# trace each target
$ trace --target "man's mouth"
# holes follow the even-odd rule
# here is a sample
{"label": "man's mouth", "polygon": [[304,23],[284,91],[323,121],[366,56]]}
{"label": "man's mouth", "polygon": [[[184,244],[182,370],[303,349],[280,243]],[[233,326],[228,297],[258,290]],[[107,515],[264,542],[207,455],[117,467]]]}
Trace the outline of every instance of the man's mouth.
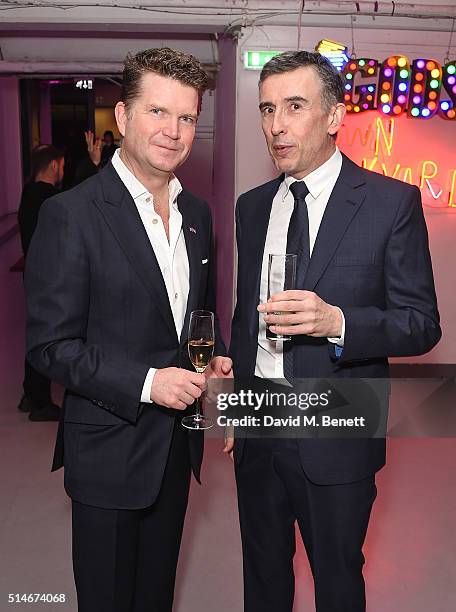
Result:
{"label": "man's mouth", "polygon": [[273,148],[274,152],[277,157],[286,157],[291,150],[293,149],[293,145],[274,145]]}
{"label": "man's mouth", "polygon": [[171,147],[170,147],[163,145],[157,144],[154,146],[156,146],[167,151],[172,152],[177,152],[179,149]]}

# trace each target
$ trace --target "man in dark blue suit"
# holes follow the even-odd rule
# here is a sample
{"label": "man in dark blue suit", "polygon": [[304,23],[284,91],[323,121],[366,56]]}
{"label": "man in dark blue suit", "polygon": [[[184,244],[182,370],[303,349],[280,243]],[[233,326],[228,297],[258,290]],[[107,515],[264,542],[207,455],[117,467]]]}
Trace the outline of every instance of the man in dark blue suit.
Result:
{"label": "man in dark blue suit", "polygon": [[[256,385],[259,379],[358,378],[388,378],[388,357],[423,354],[436,344],[441,336],[425,222],[418,188],[359,168],[337,149],[335,139],[345,115],[342,80],[330,63],[317,53],[286,52],[273,58],[261,72],[259,90],[262,125],[269,152],[281,176],[240,196],[236,211],[238,258],[237,304],[233,320],[231,352],[236,377],[253,380]],[[235,439],[234,453],[243,548],[246,612],[292,612],[294,592],[293,559],[295,548],[295,520],[299,526],[314,577],[317,612],[360,612],[365,610],[362,548],[376,491],[375,474],[385,463],[385,438],[343,439],[306,439],[296,436],[292,439]],[[266,299],[268,253],[297,253],[296,290],[283,292]],[[265,338],[266,324],[273,332],[292,335],[291,342],[274,342]],[[234,441],[228,437],[225,451],[230,451]]]}
{"label": "man in dark blue suit", "polygon": [[[60,423],[53,468],[65,467],[65,487],[72,500],[73,534],[73,565],[80,612],[171,612],[177,560],[188,496],[191,469],[199,482],[203,448],[202,432],[190,432],[181,425],[183,413],[205,389],[205,375],[195,373],[188,356],[187,339],[190,312],[199,309],[215,310],[211,265],[212,227],[208,205],[185,190],[173,173],[190,154],[207,76],[196,58],[168,48],[142,51],[126,59],[121,100],[116,107],[116,118],[124,143],[100,172],[73,189],[50,199],[43,206],[27,259],[26,280],[28,315],[28,358],[35,368],[66,387],[63,418]],[[231,369],[217,325],[214,357],[206,376],[225,374]]]}

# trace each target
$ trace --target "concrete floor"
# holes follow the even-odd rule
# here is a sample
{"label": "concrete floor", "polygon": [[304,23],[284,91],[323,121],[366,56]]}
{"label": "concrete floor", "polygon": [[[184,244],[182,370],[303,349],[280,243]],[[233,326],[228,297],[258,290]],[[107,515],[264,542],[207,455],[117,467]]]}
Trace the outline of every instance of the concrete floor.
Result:
{"label": "concrete floor", "polygon": [[[63,490],[62,471],[53,474],[49,471],[56,429],[54,423],[32,423],[16,409],[21,390],[24,337],[24,314],[22,280],[20,274],[7,271],[20,255],[19,240],[15,237],[0,248],[0,319],[2,342],[0,346],[0,483],[0,611],[36,609],[29,604],[7,604],[7,593],[65,593],[66,604],[39,604],[38,609],[75,611],[77,607],[72,576],[70,546],[70,503]],[[367,560],[365,571],[369,612],[450,612],[456,608],[456,536],[455,523],[456,479],[454,475],[456,462],[456,446],[454,438],[426,439],[390,439],[388,465],[377,477],[379,493],[373,512],[365,549]],[[174,612],[242,612],[242,580],[241,551],[233,473],[230,461],[220,453],[221,440],[208,440],[202,487],[193,484],[178,572]],[[299,540],[295,563],[297,582],[295,612],[313,611],[312,583],[304,551]]]}

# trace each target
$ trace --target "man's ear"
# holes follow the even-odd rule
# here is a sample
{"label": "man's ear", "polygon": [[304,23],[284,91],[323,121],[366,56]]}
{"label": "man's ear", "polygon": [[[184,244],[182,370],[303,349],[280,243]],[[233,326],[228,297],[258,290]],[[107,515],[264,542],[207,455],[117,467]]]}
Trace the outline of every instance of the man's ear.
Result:
{"label": "man's ear", "polygon": [[118,129],[122,137],[126,136],[125,135],[125,131],[127,119],[127,110],[124,102],[120,101],[115,105],[115,116]]}
{"label": "man's ear", "polygon": [[346,112],[346,106],[342,103],[338,103],[332,109],[329,115],[328,120],[328,134],[332,135],[336,134],[339,130],[343,122]]}

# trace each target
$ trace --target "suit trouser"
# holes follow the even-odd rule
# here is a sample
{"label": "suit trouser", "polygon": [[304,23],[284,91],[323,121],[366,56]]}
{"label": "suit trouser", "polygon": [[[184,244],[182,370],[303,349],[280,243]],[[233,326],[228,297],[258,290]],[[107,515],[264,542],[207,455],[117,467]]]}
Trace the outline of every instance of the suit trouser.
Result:
{"label": "suit trouser", "polygon": [[176,568],[188,498],[190,478],[190,467],[187,431],[180,425],[180,419],[176,419],[171,446],[161,488],[157,499],[152,506],[138,510],[123,510],[98,508],[72,501],[73,530],[73,566],[78,599],[78,612],[171,612],[172,606]]}
{"label": "suit trouser", "polygon": [[295,551],[295,521],[297,521],[313,574],[317,612],[363,612],[365,608],[365,592],[362,571],[364,560],[362,549],[372,505],[376,496],[375,476],[360,481],[341,485],[316,485],[307,478],[300,461],[296,439],[246,439],[242,459],[236,467],[236,475],[244,564],[244,612],[292,612],[294,592],[293,558]]}

